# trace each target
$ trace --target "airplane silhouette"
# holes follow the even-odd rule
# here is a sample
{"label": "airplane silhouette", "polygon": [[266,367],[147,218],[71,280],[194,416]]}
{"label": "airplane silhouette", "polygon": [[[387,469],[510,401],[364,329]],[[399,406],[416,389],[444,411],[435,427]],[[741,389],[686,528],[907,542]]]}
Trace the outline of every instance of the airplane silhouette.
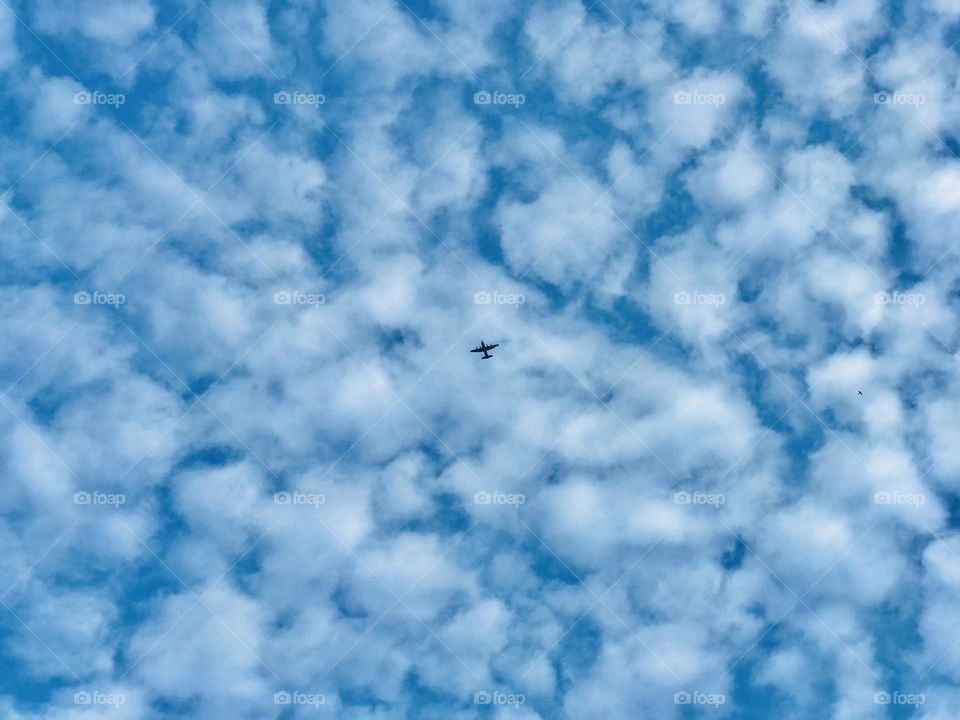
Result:
{"label": "airplane silhouette", "polygon": [[493,349],[499,346],[499,344],[486,345],[482,339],[480,346],[471,350],[470,352],[483,352],[483,355],[481,359],[489,359],[493,357],[488,351]]}

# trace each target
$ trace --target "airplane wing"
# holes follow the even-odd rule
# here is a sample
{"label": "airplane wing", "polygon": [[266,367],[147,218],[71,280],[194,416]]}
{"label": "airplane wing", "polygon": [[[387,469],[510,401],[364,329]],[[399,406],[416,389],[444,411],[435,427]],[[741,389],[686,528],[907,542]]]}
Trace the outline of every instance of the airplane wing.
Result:
{"label": "airplane wing", "polygon": [[478,347],[471,350],[469,351],[472,352],[484,352],[486,351],[482,348]]}
{"label": "airplane wing", "polygon": [[487,346],[487,350],[495,348],[499,346],[499,344],[495,344]]}

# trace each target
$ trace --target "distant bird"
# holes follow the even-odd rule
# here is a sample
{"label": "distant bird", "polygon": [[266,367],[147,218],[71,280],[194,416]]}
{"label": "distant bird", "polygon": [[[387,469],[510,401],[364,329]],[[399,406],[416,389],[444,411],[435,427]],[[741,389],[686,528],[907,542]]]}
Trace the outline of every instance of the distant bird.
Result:
{"label": "distant bird", "polygon": [[488,345],[482,340],[480,346],[471,350],[470,352],[482,352],[483,355],[481,359],[491,359],[492,355],[488,351],[493,349],[499,346],[499,344]]}
{"label": "distant bird", "polygon": [[862,397],[863,395],[862,391],[858,391],[859,395],[860,396]]}

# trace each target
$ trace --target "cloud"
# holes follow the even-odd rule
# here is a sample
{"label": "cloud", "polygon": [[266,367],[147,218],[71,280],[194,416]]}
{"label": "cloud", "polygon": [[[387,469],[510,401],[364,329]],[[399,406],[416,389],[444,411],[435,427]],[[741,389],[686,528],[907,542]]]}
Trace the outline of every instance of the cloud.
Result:
{"label": "cloud", "polygon": [[105,2],[88,2],[71,3],[58,0],[43,0],[32,9],[37,21],[37,26],[41,31],[55,35],[68,37],[75,34],[93,43],[128,46],[154,27],[157,11],[151,0],[135,0],[131,3],[112,0]]}
{"label": "cloud", "polygon": [[[0,501],[0,611],[7,664],[20,669],[0,685],[0,713],[19,718],[144,717],[598,717],[702,715],[869,718],[886,711],[877,692],[925,694],[915,714],[946,718],[954,695],[956,436],[956,193],[953,4],[715,2],[413,3],[63,3],[45,0],[16,18],[0,4],[0,59],[10,111],[0,119],[0,222],[4,231],[0,293],[0,462],[6,482]],[[468,353],[480,340],[499,344],[491,361]]]}

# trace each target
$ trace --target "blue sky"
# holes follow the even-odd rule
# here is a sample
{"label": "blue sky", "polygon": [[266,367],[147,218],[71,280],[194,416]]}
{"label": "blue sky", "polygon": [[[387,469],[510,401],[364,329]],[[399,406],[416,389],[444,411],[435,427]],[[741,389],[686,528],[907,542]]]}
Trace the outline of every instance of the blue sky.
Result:
{"label": "blue sky", "polygon": [[[957,333],[960,193],[957,0],[669,0],[589,2],[212,0],[0,0],[0,298],[0,458],[5,492],[0,495],[0,716],[20,720],[109,718],[594,719],[646,718],[953,718],[960,699],[960,527]],[[481,340],[500,343],[491,362],[467,352]]]}

